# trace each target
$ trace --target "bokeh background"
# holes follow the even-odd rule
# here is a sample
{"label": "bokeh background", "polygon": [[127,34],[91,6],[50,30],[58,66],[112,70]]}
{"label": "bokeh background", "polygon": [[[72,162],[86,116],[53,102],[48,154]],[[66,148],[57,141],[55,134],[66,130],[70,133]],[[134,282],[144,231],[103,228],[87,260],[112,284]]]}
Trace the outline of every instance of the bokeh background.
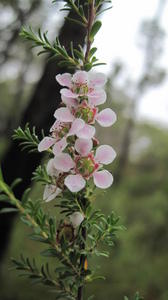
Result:
{"label": "bokeh background", "polygon": [[[107,104],[118,114],[118,121],[112,128],[104,130],[97,126],[97,134],[102,143],[109,143],[114,147],[118,154],[116,161],[111,167],[115,180],[113,186],[105,193],[99,193],[94,205],[100,208],[106,213],[113,210],[121,217],[120,221],[127,229],[120,234],[111,253],[110,260],[99,258],[91,262],[98,270],[105,274],[106,281],[98,281],[88,287],[86,294],[94,293],[97,300],[120,300],[125,295],[133,295],[137,290],[148,300],[168,300],[168,292],[168,171],[168,80],[167,76],[168,60],[168,1],[164,0],[139,1],[131,0],[113,0],[113,9],[102,15],[103,26],[95,41],[100,59],[106,62],[107,66],[100,67],[96,70],[107,73],[108,79],[106,88],[108,96]],[[17,197],[21,196],[23,190],[29,186],[31,173],[41,160],[41,156],[32,154],[28,158],[26,153],[21,153],[16,144],[12,142],[11,137],[14,128],[29,122],[31,126],[35,125],[38,131],[43,127],[46,133],[53,121],[53,113],[59,103],[59,87],[54,78],[57,73],[66,71],[60,69],[55,62],[48,61],[46,56],[37,58],[35,49],[30,50],[30,45],[22,41],[19,35],[21,26],[31,24],[34,29],[41,27],[44,31],[48,29],[50,40],[54,39],[55,35],[59,35],[60,39],[67,46],[71,39],[83,44],[83,32],[78,26],[70,25],[64,21],[64,14],[59,12],[62,2],[52,4],[50,0],[0,0],[0,159],[6,180],[9,184],[17,177],[23,177],[23,183],[16,191]],[[29,230],[20,222],[18,217],[12,214],[0,215],[0,300],[35,300],[54,299],[54,295],[48,293],[47,288],[31,286],[24,278],[20,278],[15,271],[10,271],[10,257],[18,257],[20,253],[41,259],[39,254],[42,249],[37,244],[28,240]],[[34,201],[42,195],[42,187],[34,186],[32,194]],[[46,205],[46,209],[53,211],[53,207]]]}

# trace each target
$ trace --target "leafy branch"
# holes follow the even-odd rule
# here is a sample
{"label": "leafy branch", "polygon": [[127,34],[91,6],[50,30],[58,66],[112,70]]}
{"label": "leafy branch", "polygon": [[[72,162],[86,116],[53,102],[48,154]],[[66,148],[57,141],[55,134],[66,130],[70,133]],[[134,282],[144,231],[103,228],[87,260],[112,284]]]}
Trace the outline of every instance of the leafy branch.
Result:
{"label": "leafy branch", "polygon": [[100,250],[97,249],[101,242],[110,247],[112,247],[113,246],[117,236],[117,233],[125,229],[124,228],[124,227],[119,224],[118,225],[120,218],[118,216],[117,218],[113,212],[107,217],[99,211],[90,211],[89,217],[85,220],[86,224],[85,225],[87,229],[88,235],[88,246],[89,244],[91,245],[87,247],[84,252],[85,253],[90,254],[88,255],[94,254],[97,256],[102,256],[107,257],[109,256],[109,252]]}
{"label": "leafy branch", "polygon": [[55,286],[59,287],[59,283],[51,279],[51,275],[49,270],[49,266],[47,262],[46,265],[42,265],[41,268],[41,270],[38,269],[34,258],[32,261],[32,263],[29,258],[24,258],[23,255],[20,255],[20,260],[17,260],[13,258],[11,258],[12,263],[14,267],[13,269],[15,269],[20,271],[24,271],[27,272],[20,275],[24,276],[22,275],[26,276],[32,280],[32,283],[40,283],[40,282],[50,286]]}
{"label": "leafy branch", "polygon": [[29,29],[22,27],[20,34],[21,37],[28,41],[31,41],[33,45],[32,47],[42,47],[43,49],[42,51],[38,52],[38,56],[45,53],[49,53],[50,54],[52,58],[54,58],[58,60],[58,65],[61,67],[66,67],[72,69],[76,68],[80,68],[80,65],[79,60],[74,57],[71,57],[67,52],[64,46],[61,45],[58,38],[56,38],[54,43],[52,44],[49,40],[47,36],[47,32],[44,33],[43,34],[39,28],[38,33],[34,32],[30,26]]}
{"label": "leafy branch", "polygon": [[[62,263],[67,265],[73,270],[74,274],[80,278],[80,274],[78,270],[77,270],[75,266],[66,254],[65,250],[64,248],[64,252],[55,241],[56,235],[56,230],[55,221],[50,216],[49,220],[47,216],[43,211],[42,208],[38,204],[34,204],[28,196],[29,195],[24,195],[23,204],[16,198],[11,189],[3,180],[2,174],[1,172],[0,183],[0,193],[3,193],[8,196],[9,200],[8,200],[11,204],[15,206],[22,215],[22,216],[21,220],[27,225],[34,228],[35,232],[38,235],[33,236],[33,239],[39,241],[50,244],[52,252],[54,249],[54,256],[58,257]],[[49,228],[49,234],[48,232],[47,228],[48,230]]]}
{"label": "leafy branch", "polygon": [[[73,18],[74,19],[65,18],[68,19],[71,21],[76,21],[74,22],[78,21],[78,25],[79,24],[83,26],[86,27],[88,22],[85,14],[83,6],[80,3],[80,1],[77,2],[73,0],[64,0],[65,4],[64,3],[64,8],[61,9],[61,11],[74,11],[78,17],[79,17],[80,21],[77,20]],[[53,0],[53,4],[54,3],[58,0]],[[84,4],[87,5],[87,3]]]}
{"label": "leafy branch", "polygon": [[39,165],[33,173],[33,175],[32,180],[36,182],[41,182],[43,184],[50,184],[52,183],[52,179],[51,178],[48,174],[46,168],[46,166],[43,166]]}
{"label": "leafy branch", "polygon": [[38,268],[35,259],[32,260],[32,263],[29,258],[24,258],[23,255],[20,255],[20,260],[17,260],[13,258],[11,260],[14,267],[12,268],[20,271],[24,271],[24,273],[21,273],[21,276],[25,276],[31,280],[33,284],[38,284],[40,283],[48,286],[55,289],[59,296],[63,297],[63,296],[67,298],[68,299],[75,300],[75,295],[64,285],[63,281],[59,279],[59,280],[52,279],[50,272],[48,263],[45,264],[40,267],[40,271]]}
{"label": "leafy branch", "polygon": [[[86,31],[86,49],[85,53],[81,46],[82,45],[78,45],[78,49],[74,48],[72,43],[70,44],[71,56],[67,51],[64,46],[60,44],[58,37],[52,44],[48,39],[47,32],[42,33],[40,28],[36,34],[31,27],[27,29],[23,26],[19,35],[26,40],[32,42],[32,47],[43,47],[37,54],[40,55],[45,53],[49,53],[51,58],[56,59],[60,67],[66,67],[73,70],[78,69],[83,69],[87,71],[91,70],[94,67],[105,64],[97,61],[99,60],[93,55],[97,49],[95,47],[91,48],[95,36],[101,28],[101,21],[96,20],[97,15],[108,9],[112,8],[110,7],[106,8],[101,11],[101,7],[106,3],[111,3],[111,1],[101,0],[94,1],[96,0],[87,1],[83,4],[80,3],[80,0],[76,1],[72,0],[64,0],[64,7],[60,10],[67,11],[74,11],[78,18],[64,17],[69,21],[85,27]],[[54,0],[53,3],[57,1],[58,0]]]}
{"label": "leafy branch", "polygon": [[20,141],[20,145],[22,148],[22,150],[29,150],[27,151],[31,153],[33,152],[37,152],[38,145],[40,141],[35,131],[35,127],[33,127],[32,132],[30,131],[28,123],[27,125],[26,123],[24,131],[21,127],[17,127],[19,128],[15,130],[14,129],[13,140]]}

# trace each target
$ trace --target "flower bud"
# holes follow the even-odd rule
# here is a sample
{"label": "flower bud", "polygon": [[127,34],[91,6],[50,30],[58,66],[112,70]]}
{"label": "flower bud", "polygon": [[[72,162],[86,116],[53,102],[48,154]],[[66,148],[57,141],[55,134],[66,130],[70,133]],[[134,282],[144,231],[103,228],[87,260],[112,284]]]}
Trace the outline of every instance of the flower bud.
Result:
{"label": "flower bud", "polygon": [[71,215],[70,216],[70,220],[74,228],[78,227],[83,221],[84,219],[83,213],[82,215],[80,212],[75,212]]}
{"label": "flower bud", "polygon": [[72,242],[73,241],[75,237],[74,233],[74,229],[72,225],[70,224],[62,223],[64,224],[60,224],[59,228],[58,228],[56,237],[57,243],[61,243],[62,240],[69,242]]}

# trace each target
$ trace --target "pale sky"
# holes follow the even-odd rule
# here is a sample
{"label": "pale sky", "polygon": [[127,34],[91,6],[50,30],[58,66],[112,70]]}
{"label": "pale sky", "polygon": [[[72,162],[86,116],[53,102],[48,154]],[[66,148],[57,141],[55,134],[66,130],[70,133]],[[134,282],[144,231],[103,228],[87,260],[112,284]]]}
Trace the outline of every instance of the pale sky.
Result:
{"label": "pale sky", "polygon": [[[142,20],[154,16],[158,5],[158,0],[113,0],[113,8],[105,13],[102,18],[102,27],[96,38],[95,43],[99,50],[97,53],[100,60],[106,62],[107,66],[100,67],[99,70],[104,72],[108,72],[112,62],[116,62],[116,59],[120,60],[126,64],[126,68],[128,73],[132,79],[136,79],[142,67],[143,59],[142,51],[138,47],[138,30]],[[160,124],[164,124],[168,125],[168,79],[166,79],[164,83],[160,86],[150,90],[141,100],[138,110],[138,116],[141,120],[143,118],[151,120]],[[167,34],[168,32],[168,2],[167,0],[162,18],[162,25]],[[166,35],[165,41],[164,54],[163,53],[162,65],[165,69],[168,68],[168,39]]]}

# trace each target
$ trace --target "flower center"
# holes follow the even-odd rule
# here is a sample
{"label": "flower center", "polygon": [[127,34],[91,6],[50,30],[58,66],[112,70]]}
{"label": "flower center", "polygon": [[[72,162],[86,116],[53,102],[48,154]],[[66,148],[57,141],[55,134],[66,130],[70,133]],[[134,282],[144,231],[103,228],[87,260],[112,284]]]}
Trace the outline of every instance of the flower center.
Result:
{"label": "flower center", "polygon": [[58,140],[62,138],[68,133],[70,128],[70,124],[66,123],[60,123],[59,126],[55,127],[52,132],[52,137],[56,138]]}
{"label": "flower center", "polygon": [[75,117],[83,119],[86,123],[93,123],[94,121],[95,116],[97,112],[97,109],[96,108],[92,108],[88,106],[86,102],[83,102],[82,105],[79,106],[75,113]]}
{"label": "flower center", "polygon": [[57,177],[56,182],[57,187],[59,187],[62,191],[64,187],[64,181],[67,174],[66,173],[62,173],[64,174],[61,174]]}
{"label": "flower center", "polygon": [[88,94],[88,88],[87,84],[75,83],[74,84],[72,91],[75,93],[81,95],[79,96],[86,95]]}
{"label": "flower center", "polygon": [[92,153],[91,153],[86,157],[78,157],[76,163],[76,171],[82,175],[82,176],[88,178],[86,177],[90,177],[93,173],[99,166],[99,164],[94,161],[94,157]]}

